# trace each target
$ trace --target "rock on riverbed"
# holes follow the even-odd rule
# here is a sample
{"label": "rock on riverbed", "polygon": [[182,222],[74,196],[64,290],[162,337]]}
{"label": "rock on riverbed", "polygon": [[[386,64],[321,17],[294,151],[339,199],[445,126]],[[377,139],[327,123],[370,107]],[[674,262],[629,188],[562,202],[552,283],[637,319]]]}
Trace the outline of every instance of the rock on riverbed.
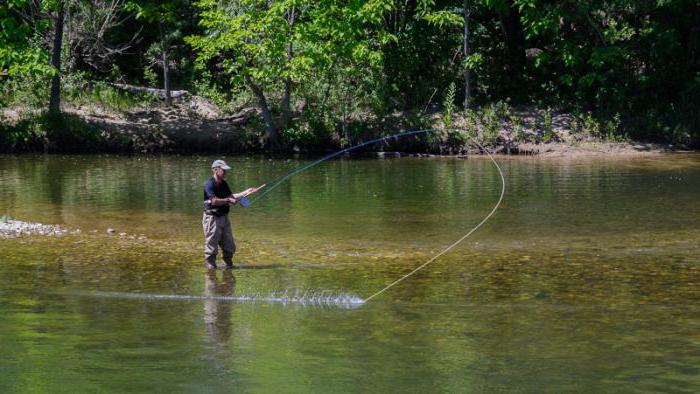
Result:
{"label": "rock on riverbed", "polygon": [[5,239],[18,237],[22,235],[33,235],[56,236],[67,234],[68,230],[59,226],[36,223],[32,223],[15,220],[6,219],[4,220],[0,220],[0,237]]}

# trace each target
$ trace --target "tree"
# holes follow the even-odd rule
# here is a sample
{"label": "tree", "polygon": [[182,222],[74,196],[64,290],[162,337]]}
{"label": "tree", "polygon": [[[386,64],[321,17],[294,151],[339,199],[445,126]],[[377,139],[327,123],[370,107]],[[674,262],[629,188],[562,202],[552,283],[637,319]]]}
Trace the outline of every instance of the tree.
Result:
{"label": "tree", "polygon": [[444,28],[449,29],[457,27],[462,27],[462,53],[463,57],[462,66],[462,70],[464,81],[464,95],[463,106],[465,110],[468,108],[471,89],[470,84],[470,64],[469,60],[471,55],[469,43],[469,23],[471,12],[468,0],[463,0],[461,8],[455,7],[451,9],[447,9],[435,10],[435,0],[421,0],[420,5],[421,9],[420,16],[431,24],[440,28]]}
{"label": "tree", "polygon": [[256,98],[265,123],[264,144],[271,148],[277,148],[280,143],[279,129],[274,119],[266,90],[270,90],[281,81],[285,81],[286,91],[285,100],[288,105],[291,94],[291,75],[289,71],[289,64],[292,59],[292,44],[290,39],[294,34],[296,12],[296,4],[292,2],[274,2],[250,0],[220,2],[212,0],[203,0],[196,4],[202,9],[200,23],[206,30],[206,36],[190,36],[185,39],[196,51],[201,62],[218,59],[222,68],[234,84],[246,86]]}
{"label": "tree", "polygon": [[71,72],[81,67],[104,72],[110,71],[114,61],[131,49],[139,36],[139,32],[134,33],[114,34],[124,31],[123,24],[131,18],[133,14],[124,12],[125,0],[82,0],[72,2],[66,17],[66,38],[67,42],[66,67],[67,72]]}
{"label": "tree", "polygon": [[[17,16],[27,28],[26,35],[33,38],[34,50],[43,53],[51,52],[50,61],[46,62],[46,68],[51,70],[52,78],[49,99],[49,112],[54,115],[60,114],[61,92],[61,76],[67,72],[72,72],[81,59],[94,68],[100,70],[117,56],[122,54],[131,44],[113,45],[105,37],[107,32],[119,26],[123,21],[120,13],[123,0],[23,0],[15,10]],[[68,65],[66,71],[64,63]]]}
{"label": "tree", "polygon": [[49,102],[49,114],[56,115],[60,114],[60,105],[61,87],[60,83],[61,71],[61,53],[63,45],[63,29],[65,14],[65,5],[63,1],[59,1],[55,4],[54,27],[54,35],[51,59],[51,64],[54,69],[54,74],[52,78]]}
{"label": "tree", "polygon": [[153,63],[157,64],[162,68],[164,89],[166,94],[166,105],[170,106],[172,102],[171,93],[171,71],[175,63],[174,59],[171,56],[178,42],[182,41],[182,32],[186,19],[184,14],[190,7],[190,0],[138,0],[134,1],[130,1],[126,4],[125,9],[136,12],[136,18],[156,25],[158,34],[158,40],[150,46],[147,53],[152,54]]}
{"label": "tree", "polygon": [[309,65],[298,74],[308,87],[303,91],[305,101],[311,109],[311,116],[323,119],[327,117],[337,124],[336,129],[341,135],[340,140],[341,145],[352,143],[353,137],[347,127],[353,115],[361,114],[368,108],[376,111],[386,106],[381,102],[389,97],[384,94],[387,81],[386,75],[384,49],[388,46],[397,44],[396,35],[387,29],[386,19],[394,9],[391,1],[377,0],[364,2],[323,0],[316,2],[306,12],[306,22],[301,30],[299,37],[301,50],[310,61]]}
{"label": "tree", "polygon": [[463,55],[465,60],[463,65],[464,73],[464,97],[463,106],[464,110],[467,110],[469,106],[470,90],[470,69],[469,65],[465,59],[469,59],[470,54],[469,45],[469,17],[470,19],[469,0],[464,0],[463,5],[463,12],[464,18],[463,23],[464,27],[463,42],[463,49],[464,47]]}
{"label": "tree", "polygon": [[[384,14],[392,8],[391,1],[375,0],[364,2],[323,0],[319,1],[303,0],[262,1],[256,0],[225,1],[203,0],[196,4],[202,9],[201,24],[206,30],[206,35],[188,37],[187,41],[192,45],[201,61],[217,60],[234,84],[241,84],[251,91],[256,98],[266,126],[266,132],[262,140],[269,147],[277,147],[280,142],[279,129],[287,126],[291,96],[295,85],[333,74],[333,70],[339,68],[346,73],[367,73],[367,68],[357,67],[368,62],[376,64],[381,60],[381,45],[390,38],[381,30]],[[280,124],[275,121],[269,95],[282,89],[282,118]]]}

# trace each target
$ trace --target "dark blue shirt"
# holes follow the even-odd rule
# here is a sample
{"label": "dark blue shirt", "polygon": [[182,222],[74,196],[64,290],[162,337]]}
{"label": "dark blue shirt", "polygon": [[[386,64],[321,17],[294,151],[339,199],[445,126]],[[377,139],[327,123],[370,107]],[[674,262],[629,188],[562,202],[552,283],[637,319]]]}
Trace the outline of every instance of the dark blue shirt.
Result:
{"label": "dark blue shirt", "polygon": [[223,198],[229,197],[232,193],[228,185],[224,180],[218,185],[213,177],[210,177],[206,182],[204,186],[204,210],[208,213],[219,216],[228,214],[230,208],[228,205],[220,206],[211,206],[208,202],[212,197]]}

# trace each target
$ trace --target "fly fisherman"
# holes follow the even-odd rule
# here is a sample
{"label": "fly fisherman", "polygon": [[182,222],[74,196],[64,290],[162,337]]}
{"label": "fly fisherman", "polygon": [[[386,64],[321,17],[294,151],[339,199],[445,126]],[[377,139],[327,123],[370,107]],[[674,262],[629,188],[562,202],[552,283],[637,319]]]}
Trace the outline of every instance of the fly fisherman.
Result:
{"label": "fly fisherman", "polygon": [[249,188],[239,193],[232,193],[225,180],[226,172],[232,169],[222,160],[216,160],[211,164],[213,174],[204,185],[204,211],[202,223],[205,236],[205,264],[208,269],[217,269],[216,258],[219,245],[223,251],[223,259],[228,269],[234,268],[232,259],[236,249],[235,243],[233,238],[231,224],[228,216],[230,205],[234,205],[243,200],[248,196],[255,193],[265,185],[255,188]]}

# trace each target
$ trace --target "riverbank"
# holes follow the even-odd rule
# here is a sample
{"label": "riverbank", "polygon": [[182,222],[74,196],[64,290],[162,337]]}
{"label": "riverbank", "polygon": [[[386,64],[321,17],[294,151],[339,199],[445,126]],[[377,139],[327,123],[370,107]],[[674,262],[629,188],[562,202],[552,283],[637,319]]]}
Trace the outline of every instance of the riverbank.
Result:
{"label": "riverbank", "polygon": [[[244,153],[264,151],[264,127],[258,110],[253,107],[243,107],[232,113],[225,113],[205,99],[194,97],[177,103],[172,106],[154,105],[117,111],[96,105],[66,106],[61,118],[50,117],[43,112],[15,107],[3,109],[0,114],[0,152],[108,153]],[[683,150],[683,146],[634,141],[618,136],[619,122],[600,124],[589,114],[574,114],[531,107],[512,108],[502,102],[474,111],[452,114],[446,119],[445,114],[435,111],[426,114],[394,113],[382,118],[351,119],[355,128],[362,124],[363,134],[354,136],[340,127],[323,139],[305,143],[298,138],[288,137],[277,151],[284,153],[319,153],[338,150],[370,139],[410,130],[431,129],[455,129],[450,132],[438,132],[410,141],[394,141],[378,144],[374,150],[419,154],[456,155],[480,154],[482,145],[492,152],[501,154],[552,157],[571,156],[642,155]]]}

